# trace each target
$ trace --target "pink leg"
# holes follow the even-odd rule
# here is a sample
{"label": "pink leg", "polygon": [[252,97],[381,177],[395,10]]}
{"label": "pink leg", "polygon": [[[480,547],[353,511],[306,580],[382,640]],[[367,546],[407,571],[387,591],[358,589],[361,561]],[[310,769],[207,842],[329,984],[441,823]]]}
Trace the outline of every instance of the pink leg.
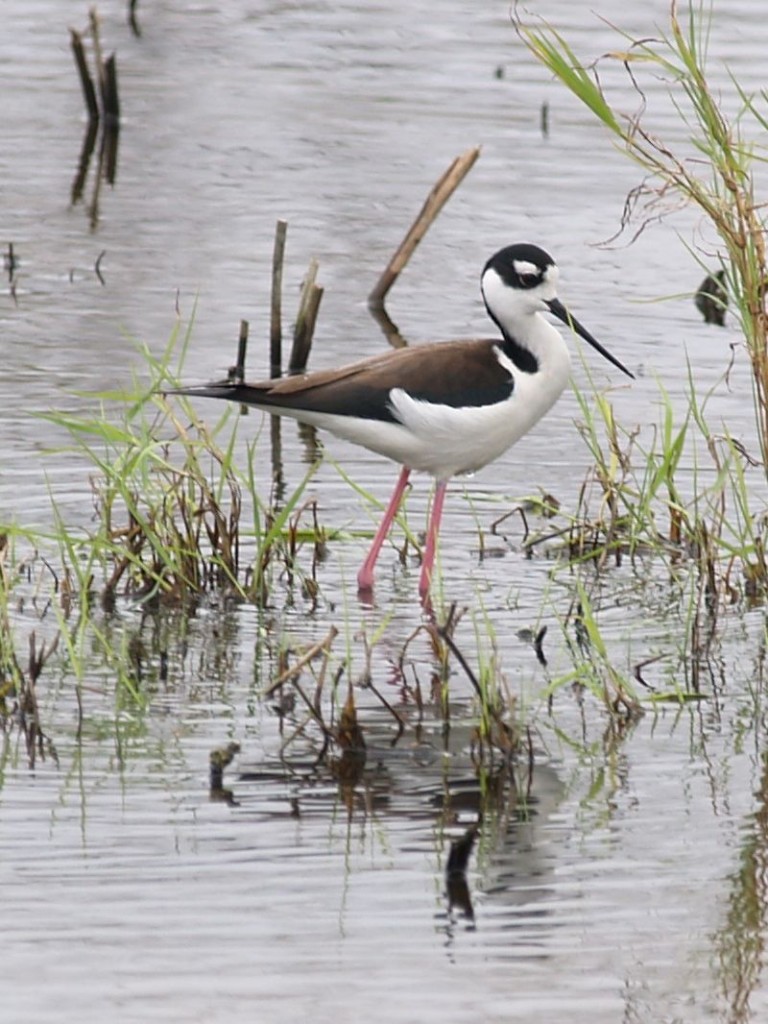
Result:
{"label": "pink leg", "polygon": [[401,504],[406,489],[411,470],[403,466],[396,486],[384,515],[379,526],[368,554],[358,574],[358,590],[364,592],[372,590],[374,579],[374,570],[379,553]]}
{"label": "pink leg", "polygon": [[447,481],[437,481],[428,528],[425,548],[423,556],[419,585],[419,593],[422,601],[428,599],[435,557],[440,524],[447,485]]}

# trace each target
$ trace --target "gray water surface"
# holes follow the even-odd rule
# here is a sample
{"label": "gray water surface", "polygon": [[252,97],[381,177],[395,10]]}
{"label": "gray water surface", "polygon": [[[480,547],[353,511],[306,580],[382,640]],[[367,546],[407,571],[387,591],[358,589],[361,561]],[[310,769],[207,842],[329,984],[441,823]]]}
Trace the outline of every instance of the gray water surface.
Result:
{"label": "gray water surface", "polygon": [[[762,718],[763,611],[723,613],[724,627],[702,704],[649,713],[625,736],[613,735],[595,699],[559,687],[550,708],[541,693],[571,665],[558,631],[569,601],[547,558],[524,559],[519,523],[495,541],[498,558],[478,558],[479,536],[523,495],[552,492],[572,508],[592,460],[575,427],[578,405],[570,391],[531,435],[481,475],[451,488],[443,530],[443,598],[471,606],[458,639],[476,653],[474,622],[492,621],[505,674],[535,735],[536,761],[529,800],[509,792],[488,817],[468,871],[475,923],[448,909],[444,876],[449,844],[477,820],[477,785],[464,745],[444,751],[434,722],[391,749],[392,725],[374,699],[361,690],[371,748],[365,775],[350,797],[300,743],[284,765],[278,719],[258,697],[275,664],[274,625],[254,608],[203,608],[185,627],[147,625],[136,607],[121,606],[103,627],[147,645],[144,702],[130,701],[115,685],[115,666],[84,651],[83,734],[77,737],[76,672],[61,650],[37,687],[53,750],[30,771],[21,740],[9,731],[0,765],[0,855],[4,948],[3,1017],[9,1021],[359,1021],[702,1022],[764,1019],[765,769]],[[524,238],[550,249],[561,267],[563,298],[583,322],[638,375],[631,387],[591,352],[584,355],[598,384],[610,385],[621,422],[648,430],[659,414],[659,380],[683,414],[689,356],[712,423],[753,444],[749,368],[741,351],[723,382],[737,329],[704,328],[689,297],[702,275],[680,239],[711,243],[689,210],[650,228],[631,246],[597,247],[617,230],[626,194],[640,178],[602,131],[533,61],[514,34],[507,3],[312,3],[138,4],[142,37],[131,34],[119,3],[101,11],[104,46],[117,51],[123,114],[115,186],[103,185],[93,218],[93,167],[80,203],[69,202],[86,122],[66,29],[82,12],[49,0],[6,0],[0,43],[2,245],[12,241],[19,267],[0,290],[0,518],[26,525],[51,525],[51,493],[72,528],[91,521],[89,469],[72,453],[44,454],[65,440],[38,412],[98,407],[87,393],[128,388],[144,371],[137,344],[159,356],[176,325],[194,321],[185,379],[217,379],[233,361],[240,318],[251,321],[250,373],[265,373],[270,264],[275,220],[289,221],[284,305],[290,320],[308,259],[316,256],[325,290],[311,364],[326,367],[383,350],[386,341],[367,312],[365,298],[435,180],[457,154],[479,143],[483,155],[427,235],[390,297],[389,312],[410,342],[488,333],[477,281],[485,260],[498,247]],[[299,648],[343,620],[356,673],[363,671],[359,630],[383,631],[371,668],[391,702],[406,701],[392,668],[421,618],[414,568],[384,550],[374,609],[359,608],[350,587],[365,544],[361,539],[330,545],[316,611],[300,603],[275,612],[278,629]],[[644,567],[622,567],[607,585],[600,623],[613,656],[629,675],[638,660],[663,655],[646,676],[664,689],[680,682],[674,651],[684,628],[670,581],[642,579]],[[368,531],[375,516],[335,467],[384,502],[395,479],[395,468],[345,442],[323,437],[327,458],[309,485],[323,522]],[[543,12],[587,59],[618,45],[602,17],[643,36],[666,22],[667,4],[552,2]],[[713,78],[725,89],[728,61],[747,90],[764,85],[765,23],[757,0],[714,4]],[[237,803],[208,800],[208,753],[231,740],[242,750],[227,779]],[[284,476],[295,487],[306,472],[303,445],[289,422],[282,429]],[[677,140],[683,135],[659,82],[649,98],[654,124]],[[30,604],[13,610],[21,642],[56,631]],[[517,632],[549,624],[546,671]],[[418,531],[426,509],[428,481],[416,480],[408,520]],[[432,658],[423,637],[409,648],[412,670],[428,680]],[[450,696],[468,707],[470,684],[455,672]],[[270,481],[268,430],[262,433],[258,472]],[[239,453],[262,423],[253,415],[239,428]],[[617,68],[614,83],[628,110],[638,102]],[[171,653],[167,680],[156,669],[160,650]],[[540,110],[549,103],[550,135],[540,133]]]}

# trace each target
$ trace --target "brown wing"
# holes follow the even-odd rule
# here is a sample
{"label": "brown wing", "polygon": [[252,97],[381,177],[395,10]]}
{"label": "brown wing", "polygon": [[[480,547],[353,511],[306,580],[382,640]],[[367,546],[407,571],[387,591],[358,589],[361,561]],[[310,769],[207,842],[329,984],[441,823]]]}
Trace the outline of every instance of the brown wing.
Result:
{"label": "brown wing", "polygon": [[500,343],[493,340],[444,342],[396,350],[336,369],[322,370],[295,376],[244,384],[224,382],[196,388],[180,389],[180,393],[223,398],[268,409],[272,407],[336,414],[391,421],[395,419],[390,406],[390,392],[395,388],[402,389],[415,399],[458,407],[492,404],[510,396],[514,383],[511,374],[501,366],[493,349]]}

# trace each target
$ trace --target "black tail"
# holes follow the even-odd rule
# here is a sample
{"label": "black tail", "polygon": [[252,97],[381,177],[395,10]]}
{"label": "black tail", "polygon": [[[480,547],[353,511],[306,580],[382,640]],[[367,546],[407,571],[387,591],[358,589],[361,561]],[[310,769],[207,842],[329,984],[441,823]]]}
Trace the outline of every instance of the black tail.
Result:
{"label": "black tail", "polygon": [[179,396],[213,398],[237,402],[241,404],[257,404],[257,395],[260,403],[268,404],[268,398],[265,403],[265,394],[256,390],[253,386],[226,380],[203,385],[192,385],[163,391],[164,396]]}

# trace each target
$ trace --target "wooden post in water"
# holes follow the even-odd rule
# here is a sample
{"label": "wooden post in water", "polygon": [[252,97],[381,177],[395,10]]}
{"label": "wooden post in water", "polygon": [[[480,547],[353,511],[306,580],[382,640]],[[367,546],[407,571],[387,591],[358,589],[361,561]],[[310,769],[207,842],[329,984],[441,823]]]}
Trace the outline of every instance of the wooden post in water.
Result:
{"label": "wooden post in water", "polygon": [[120,115],[115,54],[113,52],[105,61],[102,56],[98,14],[96,8],[92,7],[89,11],[89,22],[96,79],[98,84],[97,89],[88,67],[82,35],[74,29],[70,29],[71,44],[80,79],[89,120],[98,123],[102,118],[107,128],[116,132]]}
{"label": "wooden post in water", "polygon": [[[245,379],[245,367],[249,330],[249,321],[242,319],[240,323],[237,354],[235,364],[229,367],[227,375],[227,381],[238,384],[242,384]],[[247,415],[249,410],[247,405],[241,403],[240,408],[241,414]]]}
{"label": "wooden post in water", "polygon": [[105,122],[108,129],[115,131],[119,128],[120,110],[117,81],[116,60],[115,54],[113,52],[104,63],[104,77],[102,103]]}
{"label": "wooden post in water", "polygon": [[102,112],[104,108],[105,82],[106,76],[102,54],[98,13],[96,7],[89,8],[89,19],[93,49],[94,61],[99,88],[99,93],[102,103]]}
{"label": "wooden post in water", "polygon": [[87,65],[82,37],[76,30],[70,29],[71,44],[79,75],[84,98],[90,121],[96,123],[99,119],[99,109],[94,84]]}
{"label": "wooden post in water", "polygon": [[283,268],[287,229],[287,221],[279,219],[276,224],[272,268],[270,330],[270,377],[280,376],[282,369],[282,286]]}
{"label": "wooden post in water", "polygon": [[240,324],[236,364],[229,369],[229,379],[237,383],[243,383],[245,379],[245,366],[248,340],[249,330],[249,322],[241,319]]}
{"label": "wooden post in water", "polygon": [[99,215],[99,199],[102,177],[106,177],[109,184],[114,184],[117,167],[120,112],[115,53],[111,53],[105,62],[102,57],[98,12],[94,6],[89,11],[89,23],[95,69],[95,77],[98,82],[98,90],[88,67],[82,35],[70,28],[71,44],[80,79],[89,119],[88,127],[84,138],[77,173],[70,192],[73,205],[81,200],[91,159],[100,130],[100,142],[97,171],[94,178],[93,195],[89,210],[91,226],[95,228]]}
{"label": "wooden post in water", "polygon": [[308,360],[314,331],[320,304],[323,293],[323,288],[317,285],[315,281],[318,269],[318,262],[313,257],[310,261],[307,273],[302,289],[294,332],[294,337],[289,366],[289,373],[299,373],[305,370]]}

